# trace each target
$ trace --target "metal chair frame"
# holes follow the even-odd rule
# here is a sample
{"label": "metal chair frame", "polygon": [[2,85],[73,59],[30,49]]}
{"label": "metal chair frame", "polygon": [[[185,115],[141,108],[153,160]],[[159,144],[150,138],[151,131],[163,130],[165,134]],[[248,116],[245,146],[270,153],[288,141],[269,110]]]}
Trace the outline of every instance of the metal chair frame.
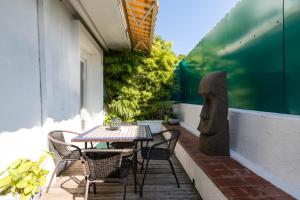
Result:
{"label": "metal chair frame", "polygon": [[[173,153],[179,137],[180,135],[180,130],[163,130],[165,131],[160,131],[162,132],[152,134],[153,136],[162,135],[163,133],[170,132],[171,134],[171,138],[161,142],[159,142],[151,146],[146,158],[142,156],[143,158],[142,165],[142,169],[143,171],[144,160],[147,159],[146,166],[142,179],[140,187],[140,195],[142,198],[143,194],[143,189],[144,183],[146,176],[148,168],[149,162],[151,160],[167,160],[169,163],[173,174],[176,180],[176,182],[178,186],[179,189],[180,187],[180,185],[177,177],[172,163],[170,159],[173,154]],[[159,146],[163,145],[164,144],[168,144],[168,147],[166,148],[162,148],[167,152],[167,156],[164,158],[154,159],[156,158],[151,157],[152,152]],[[141,151],[144,151],[142,150],[150,147],[146,147],[141,149]],[[172,146],[171,147],[171,143],[172,141],[174,145]]]}
{"label": "metal chair frame", "polygon": [[[75,132],[63,130],[54,130],[49,133],[48,136],[50,148],[55,154],[55,155],[58,160],[58,161],[55,166],[55,168],[50,179],[46,192],[47,193],[49,192],[51,185],[51,184],[56,173],[60,164],[61,163],[65,163],[63,171],[64,171],[67,166],[68,163],[80,160],[83,162],[82,151],[78,146],[68,143],[55,139],[51,136],[53,133],[60,132],[63,134],[66,133],[77,135],[81,135],[80,134]],[[71,154],[74,151],[78,151],[79,155],[79,157],[78,159],[74,158],[67,158],[67,155],[63,155],[52,143],[62,145],[68,148],[72,148],[75,150],[69,150]]]}

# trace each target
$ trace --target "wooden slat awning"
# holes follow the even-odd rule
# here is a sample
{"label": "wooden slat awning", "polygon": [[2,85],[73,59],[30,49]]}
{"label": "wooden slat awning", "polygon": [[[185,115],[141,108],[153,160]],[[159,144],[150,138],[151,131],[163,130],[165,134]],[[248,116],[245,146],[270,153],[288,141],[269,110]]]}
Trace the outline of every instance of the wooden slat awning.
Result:
{"label": "wooden slat awning", "polygon": [[152,43],[154,32],[155,23],[158,10],[158,0],[123,0],[126,13],[129,30],[130,37],[131,41],[131,45],[133,49],[141,50],[146,51],[150,50]]}

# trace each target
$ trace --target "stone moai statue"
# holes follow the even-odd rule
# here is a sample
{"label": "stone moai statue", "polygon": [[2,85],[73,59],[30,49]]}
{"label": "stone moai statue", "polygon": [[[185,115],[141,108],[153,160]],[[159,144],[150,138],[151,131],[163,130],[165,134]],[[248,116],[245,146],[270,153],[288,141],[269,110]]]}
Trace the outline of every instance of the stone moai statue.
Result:
{"label": "stone moai statue", "polygon": [[228,112],[227,82],[226,76],[226,72],[215,72],[205,76],[201,81],[199,87],[199,92],[204,100],[202,110],[200,116],[200,121],[198,129],[201,132],[200,137],[200,150],[204,153],[208,155],[215,156],[229,156],[229,127],[227,118]]}

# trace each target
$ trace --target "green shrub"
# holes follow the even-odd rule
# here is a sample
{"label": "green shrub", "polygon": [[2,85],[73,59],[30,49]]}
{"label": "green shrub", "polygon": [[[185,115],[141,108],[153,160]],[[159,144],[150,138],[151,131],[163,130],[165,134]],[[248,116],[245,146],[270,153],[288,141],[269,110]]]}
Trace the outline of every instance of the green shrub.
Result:
{"label": "green shrub", "polygon": [[41,165],[45,160],[48,154],[43,154],[37,162],[26,159],[19,159],[15,161],[4,171],[0,175],[0,195],[5,195],[11,193],[13,196],[20,195],[20,200],[28,200],[32,198],[35,194],[39,192],[41,187],[46,183],[46,178],[48,171],[42,168],[41,169]]}
{"label": "green shrub", "polygon": [[113,52],[109,55],[105,56],[104,63],[105,104],[108,115],[107,120],[113,117],[117,117],[125,121],[131,121],[147,119],[162,119],[165,112],[171,110],[171,93],[173,89],[178,88],[175,84],[174,79],[175,74],[174,73],[178,59],[172,50],[172,43],[163,40],[159,37],[155,37],[152,48],[149,52],[134,51],[128,52]]}

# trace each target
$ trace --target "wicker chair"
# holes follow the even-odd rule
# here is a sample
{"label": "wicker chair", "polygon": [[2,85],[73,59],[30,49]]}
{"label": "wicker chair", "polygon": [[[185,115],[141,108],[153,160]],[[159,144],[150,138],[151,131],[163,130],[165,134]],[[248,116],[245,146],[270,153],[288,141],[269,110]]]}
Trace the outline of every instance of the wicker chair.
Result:
{"label": "wicker chair", "polygon": [[132,150],[128,150],[122,149],[124,150],[112,149],[107,150],[99,149],[89,149],[83,151],[83,155],[88,166],[90,173],[86,175],[86,181],[85,199],[87,200],[89,191],[89,188],[91,184],[94,186],[94,193],[96,193],[96,183],[111,182],[116,182],[123,183],[124,187],[123,192],[123,199],[127,198],[126,197],[126,188],[128,175],[132,167],[132,160],[122,157],[122,153]]}
{"label": "wicker chair", "polygon": [[[180,185],[177,177],[172,163],[170,159],[173,154],[178,139],[180,135],[180,131],[178,130],[166,130],[161,132],[153,134],[153,136],[161,135],[166,132],[170,132],[171,136],[170,138],[164,141],[155,144],[150,147],[143,147],[141,150],[141,155],[143,159],[143,164],[145,159],[147,160],[146,165],[146,167],[143,175],[141,184],[140,189],[140,195],[142,198],[143,194],[143,187],[147,172],[148,168],[149,161],[152,160],[167,160],[169,163],[172,170],[172,172],[176,180],[179,189]],[[159,147],[157,146],[161,146],[162,145],[167,145],[167,147],[165,148]]]}
{"label": "wicker chair", "polygon": [[48,135],[49,148],[55,155],[54,159],[55,161],[55,168],[52,175],[46,191],[48,193],[49,190],[54,177],[56,173],[58,174],[65,170],[67,167],[75,161],[82,160],[82,153],[80,148],[79,147],[72,144],[66,143],[65,140],[64,134],[72,134],[79,135],[79,133],[69,131],[59,130],[54,130],[56,131],[51,131]]}

